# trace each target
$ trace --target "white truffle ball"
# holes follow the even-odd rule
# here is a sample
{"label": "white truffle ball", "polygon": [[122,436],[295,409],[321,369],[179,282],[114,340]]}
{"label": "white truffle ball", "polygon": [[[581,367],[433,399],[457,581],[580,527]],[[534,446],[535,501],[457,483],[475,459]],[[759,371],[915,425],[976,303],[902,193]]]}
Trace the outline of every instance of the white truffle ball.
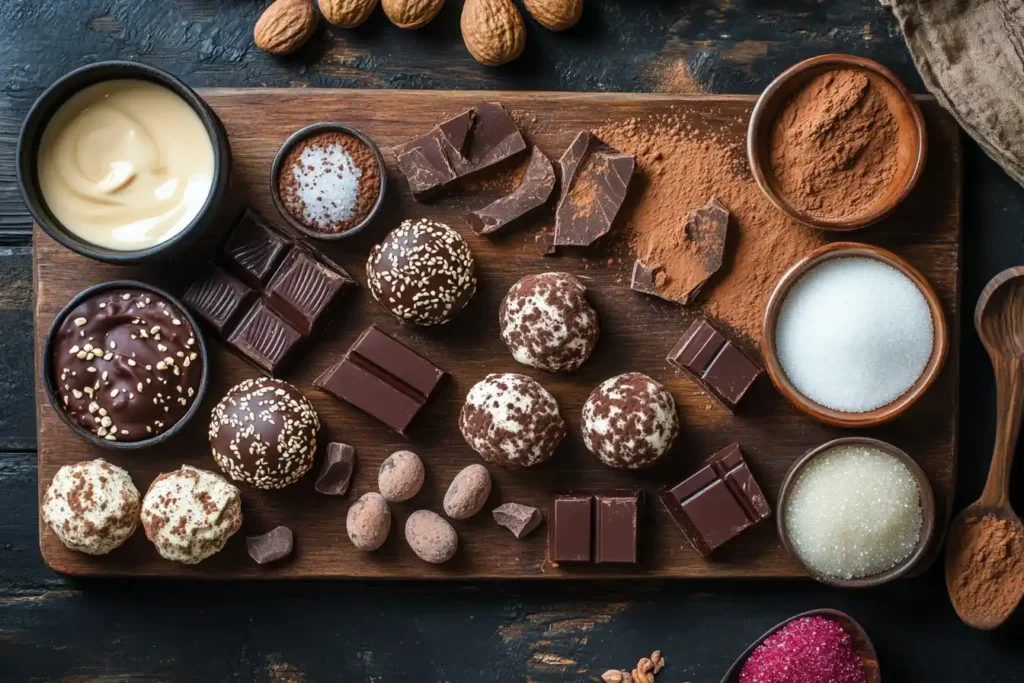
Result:
{"label": "white truffle ball", "polygon": [[607,380],[594,390],[588,398],[582,411],[583,435],[586,447],[606,465],[620,469],[635,469],[650,466],[668,451],[680,431],[674,398],[663,385],[641,373],[627,373]]}
{"label": "white truffle ball", "polygon": [[123,544],[134,532],[138,524],[140,511],[140,495],[127,471],[100,459],[64,465],[58,471],[44,494],[41,509],[43,519],[65,546],[73,550],[94,555],[106,554]]}

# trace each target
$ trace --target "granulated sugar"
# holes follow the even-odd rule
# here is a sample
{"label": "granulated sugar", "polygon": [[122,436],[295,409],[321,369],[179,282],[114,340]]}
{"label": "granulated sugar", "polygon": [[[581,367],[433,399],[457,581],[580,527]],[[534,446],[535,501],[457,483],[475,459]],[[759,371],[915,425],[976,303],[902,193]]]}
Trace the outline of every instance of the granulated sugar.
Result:
{"label": "granulated sugar", "polygon": [[898,270],[873,258],[853,257],[826,261],[803,276],[790,290],[781,308],[776,327],[776,343],[779,361],[786,376],[799,391],[814,402],[835,410],[854,413],[870,411],[892,402],[907,392],[920,376],[931,356],[934,339],[933,323],[927,301],[915,284]]}
{"label": "granulated sugar", "polygon": [[860,445],[840,445],[816,456],[802,468],[787,498],[785,511],[787,532],[795,552],[809,568],[827,576],[846,579],[871,576],[892,568],[908,557],[918,545],[923,520],[919,487],[912,473],[900,460],[876,448]]}
{"label": "granulated sugar", "polygon": [[345,149],[339,145],[310,146],[303,150],[298,163],[290,169],[296,184],[295,191],[302,204],[302,219],[304,223],[316,226],[327,226],[345,221],[353,216],[356,211],[360,177],[362,172]]}

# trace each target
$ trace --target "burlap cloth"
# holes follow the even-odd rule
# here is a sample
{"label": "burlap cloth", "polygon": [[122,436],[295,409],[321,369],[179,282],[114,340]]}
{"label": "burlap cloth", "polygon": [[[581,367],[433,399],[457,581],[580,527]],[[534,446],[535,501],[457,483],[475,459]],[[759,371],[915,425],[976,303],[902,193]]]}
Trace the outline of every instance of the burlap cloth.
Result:
{"label": "burlap cloth", "polygon": [[1024,185],[1024,0],[881,0],[882,4],[890,7],[897,18],[914,61],[928,89],[997,163],[1020,184]]}

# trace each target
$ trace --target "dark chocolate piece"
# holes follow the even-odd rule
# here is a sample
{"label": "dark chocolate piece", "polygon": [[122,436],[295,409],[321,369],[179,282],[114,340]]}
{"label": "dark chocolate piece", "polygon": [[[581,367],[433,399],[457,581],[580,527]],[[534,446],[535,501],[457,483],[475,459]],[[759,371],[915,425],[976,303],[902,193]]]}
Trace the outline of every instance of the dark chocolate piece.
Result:
{"label": "dark chocolate piece", "polygon": [[699,471],[679,484],[661,492],[661,498],[667,510],[696,551],[703,557],[710,555],[713,551],[745,530],[770,516],[772,511],[744,459],[739,444],[732,444],[712,456]]}
{"label": "dark chocolate piece", "polygon": [[183,302],[204,322],[220,336],[226,336],[237,324],[242,315],[250,309],[257,296],[256,292],[239,280],[217,267],[213,267],[203,276],[190,285],[182,298]]}
{"label": "dark chocolate piece", "polygon": [[557,254],[557,249],[554,244],[554,232],[549,230],[543,230],[535,235],[535,242],[539,253],[543,256],[553,256]]}
{"label": "dark chocolate piece", "polygon": [[629,182],[635,167],[635,158],[612,148],[588,131],[582,131],[559,160],[562,191],[556,212],[554,246],[587,246],[609,232],[625,198]]}
{"label": "dark chocolate piece", "polygon": [[745,354],[704,318],[696,318],[667,357],[668,362],[688,375],[708,393],[730,411],[735,409],[753,383],[762,372],[762,368]]}
{"label": "dark chocolate piece", "polygon": [[262,535],[245,537],[248,553],[255,562],[261,565],[280,560],[290,555],[293,550],[293,533],[288,527],[279,526]]}
{"label": "dark chocolate piece", "polygon": [[637,563],[637,547],[640,494],[635,492],[600,494],[596,498],[594,544],[594,562],[598,564],[607,563]]}
{"label": "dark chocolate piece", "polygon": [[551,561],[557,564],[590,562],[592,558],[593,514],[593,497],[588,495],[580,496],[569,495],[555,498],[549,528],[549,552]]}
{"label": "dark chocolate piece", "polygon": [[[699,266],[688,270],[683,283],[672,283],[662,269],[650,267],[637,258],[634,267],[631,284],[633,290],[685,305],[692,304],[704,286],[722,265],[730,216],[728,209],[716,200],[712,200],[706,206],[692,211],[688,214],[685,226],[686,239],[691,242],[699,261]],[[673,297],[666,294],[666,289],[670,284],[675,291],[683,292]]]}
{"label": "dark chocolate piece", "polygon": [[422,356],[374,326],[370,326],[359,338],[336,365],[329,369],[314,381],[314,386],[341,400],[349,403],[382,422],[397,433],[404,434],[411,422],[438,389],[446,373]]}
{"label": "dark chocolate piece", "polygon": [[464,178],[501,162],[526,149],[526,144],[516,124],[499,103],[483,103],[478,106],[440,124],[427,133],[393,149],[399,168],[406,177],[415,198],[422,199],[439,190],[457,179]]}
{"label": "dark chocolate piece", "polygon": [[303,339],[301,334],[273,311],[260,298],[253,306],[226,341],[256,365],[272,375],[283,369],[294,356]]}
{"label": "dark chocolate piece", "polygon": [[221,257],[228,269],[254,289],[260,289],[268,283],[291,246],[291,238],[270,226],[262,217],[250,210],[247,210],[226,241],[221,251]]}
{"label": "dark chocolate piece", "polygon": [[492,510],[492,516],[498,524],[510,530],[516,538],[520,539],[529,534],[539,526],[543,518],[541,512],[537,508],[516,503],[506,503]]}
{"label": "dark chocolate piece", "polygon": [[327,495],[342,496],[347,492],[355,466],[355,449],[347,444],[332,442],[328,444],[322,468],[314,487],[317,492]]}
{"label": "dark chocolate piece", "polygon": [[269,305],[303,335],[308,336],[313,332],[324,313],[339,294],[350,288],[355,288],[356,282],[344,271],[330,268],[304,249],[296,247],[288,252],[266,290]]}
{"label": "dark chocolate piece", "polygon": [[465,216],[470,226],[476,233],[484,235],[492,234],[504,227],[522,218],[535,209],[545,204],[551,195],[555,184],[555,176],[553,167],[547,156],[536,147],[532,148],[530,160],[521,183],[517,189],[482,208],[471,212]]}

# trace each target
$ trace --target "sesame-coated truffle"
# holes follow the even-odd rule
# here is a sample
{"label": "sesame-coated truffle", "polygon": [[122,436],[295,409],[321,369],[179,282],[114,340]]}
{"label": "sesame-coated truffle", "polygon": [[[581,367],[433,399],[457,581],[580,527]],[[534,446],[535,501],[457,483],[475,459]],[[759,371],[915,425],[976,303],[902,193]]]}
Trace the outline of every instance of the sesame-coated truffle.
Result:
{"label": "sesame-coated truffle", "polygon": [[444,224],[426,219],[406,220],[372,249],[367,265],[368,286],[374,298],[390,313],[400,320],[422,325],[433,325],[447,323],[469,302],[476,290],[475,262],[468,245],[458,232]]}
{"label": "sesame-coated truffle", "polygon": [[127,471],[100,459],[64,465],[57,472],[43,497],[42,506],[42,518],[66,547],[95,556],[105,554],[122,545],[137,528],[140,510],[140,495]]}
{"label": "sesame-coated truffle", "polygon": [[159,554],[166,559],[187,564],[196,564],[220,551],[231,536],[240,528],[242,521],[240,491],[220,475],[185,465],[179,470],[161,474],[153,481],[142,502],[141,518],[147,538],[154,543]]}
{"label": "sesame-coated truffle", "polygon": [[650,466],[669,450],[679,431],[678,419],[674,399],[664,386],[642,373],[627,373],[609,379],[596,388],[587,399],[582,412],[582,428],[585,446],[607,466],[622,469],[635,469]]}
{"label": "sesame-coated truffle", "polygon": [[523,375],[509,373],[489,375],[472,387],[468,394],[459,419],[459,426],[468,445],[488,462],[512,468],[528,467],[548,460],[566,434],[566,427],[553,396],[536,381]]}
{"label": "sesame-coated truffle", "polygon": [[209,435],[213,455],[221,469],[234,480],[245,482],[262,489],[280,489],[294,483],[310,470],[316,453],[319,418],[311,402],[295,387],[278,379],[263,377],[244,381],[230,390],[212,412]]}
{"label": "sesame-coated truffle", "polygon": [[586,299],[585,288],[578,279],[566,273],[552,272],[526,276],[513,285],[502,302],[499,312],[499,322],[502,338],[517,361],[525,365],[550,372],[571,372],[577,370],[592,353],[599,336],[598,316]]}

